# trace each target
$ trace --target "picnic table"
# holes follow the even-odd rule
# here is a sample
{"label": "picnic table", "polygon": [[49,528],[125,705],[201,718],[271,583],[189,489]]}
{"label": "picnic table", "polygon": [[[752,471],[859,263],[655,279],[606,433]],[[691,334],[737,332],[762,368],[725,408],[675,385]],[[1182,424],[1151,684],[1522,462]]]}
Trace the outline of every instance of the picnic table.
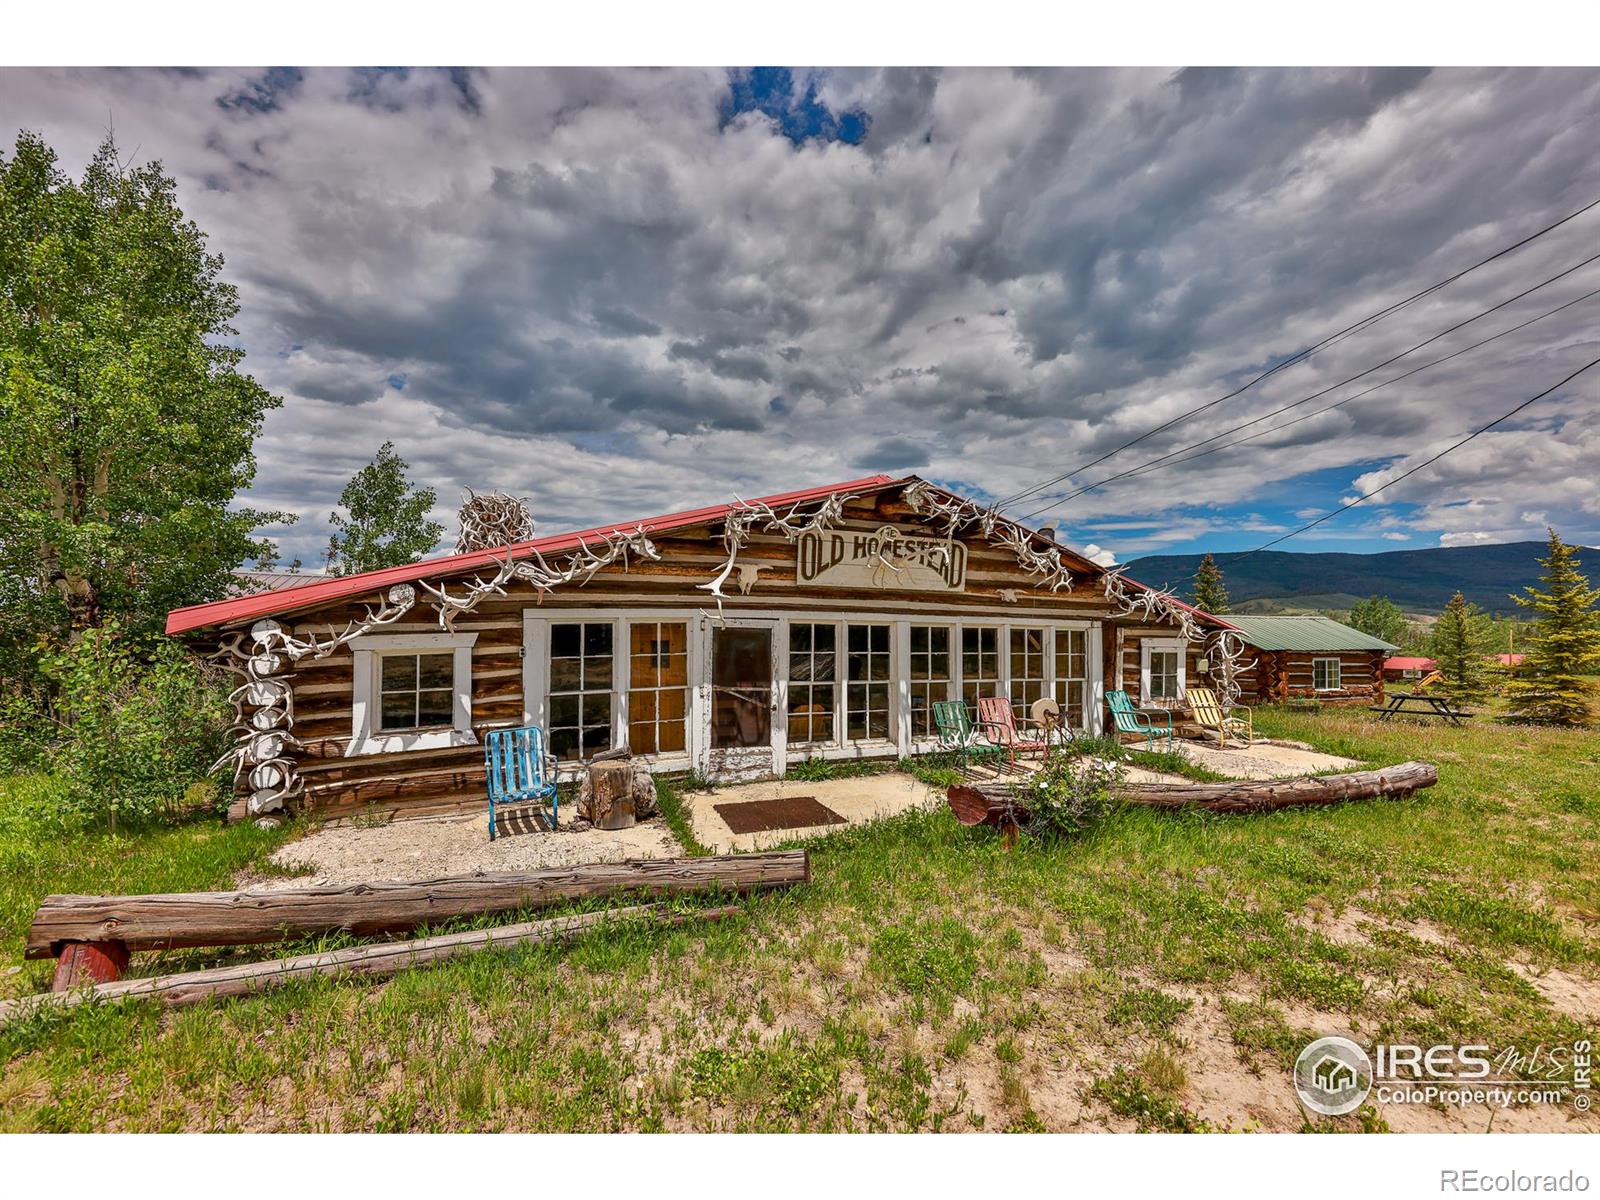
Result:
{"label": "picnic table", "polygon": [[1454,707],[1447,697],[1420,692],[1414,693],[1395,692],[1388,694],[1383,705],[1369,706],[1370,710],[1376,712],[1380,721],[1386,721],[1397,715],[1428,718],[1436,717],[1445,719],[1458,726],[1473,716],[1471,712]]}

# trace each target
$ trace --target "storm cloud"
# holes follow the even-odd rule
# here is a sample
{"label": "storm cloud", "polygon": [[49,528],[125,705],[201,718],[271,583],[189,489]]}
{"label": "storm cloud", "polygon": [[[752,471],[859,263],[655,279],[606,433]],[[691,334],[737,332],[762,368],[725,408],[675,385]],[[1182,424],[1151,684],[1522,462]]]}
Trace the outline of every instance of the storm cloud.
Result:
{"label": "storm cloud", "polygon": [[[445,521],[463,485],[528,495],[546,532],[882,471],[913,471],[996,498],[1072,468],[1600,196],[1600,74],[1576,70],[341,71],[10,70],[0,74],[4,124],[39,132],[77,172],[113,120],[123,153],[162,160],[241,291],[247,368],[286,401],[267,423],[250,503],[301,514],[279,537],[287,554],[316,561],[340,487],[386,438],[438,492]],[[1124,557],[1157,548],[1243,549],[1388,479],[1598,356],[1600,296],[1471,353],[1248,445],[1101,488],[1048,513],[1069,540]],[[1600,370],[1305,540],[1357,549],[1537,538],[1553,523],[1570,539],[1600,543]],[[1087,484],[1327,387],[1566,268],[1600,247],[1598,210],[1073,481]],[[1330,402],[1600,287],[1597,263],[1321,402]]]}

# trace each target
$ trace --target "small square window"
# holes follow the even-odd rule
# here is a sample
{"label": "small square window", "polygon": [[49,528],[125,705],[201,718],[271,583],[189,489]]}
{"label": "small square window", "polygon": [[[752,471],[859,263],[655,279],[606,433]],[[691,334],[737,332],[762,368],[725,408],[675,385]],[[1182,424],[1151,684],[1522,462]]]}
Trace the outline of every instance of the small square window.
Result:
{"label": "small square window", "polygon": [[452,652],[384,654],[380,659],[378,711],[378,728],[382,731],[421,729],[450,726],[454,718],[454,657]]}

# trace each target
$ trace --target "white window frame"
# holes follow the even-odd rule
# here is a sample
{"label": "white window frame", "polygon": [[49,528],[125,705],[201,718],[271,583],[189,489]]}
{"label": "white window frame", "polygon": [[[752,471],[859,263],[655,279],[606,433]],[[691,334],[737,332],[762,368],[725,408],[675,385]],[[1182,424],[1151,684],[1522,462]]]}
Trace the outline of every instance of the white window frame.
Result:
{"label": "white window frame", "polygon": [[[472,679],[471,660],[477,632],[424,634],[366,634],[350,640],[353,657],[353,679],[352,732],[343,757],[473,745],[478,741],[472,727],[471,700]],[[453,719],[450,728],[384,732],[378,728],[381,687],[382,657],[452,650]]]}
{"label": "white window frame", "polygon": [[[1149,707],[1165,704],[1182,704],[1186,697],[1187,640],[1182,638],[1146,638],[1141,640],[1141,666],[1140,703]],[[1175,652],[1177,656],[1177,696],[1156,698],[1151,692],[1151,659],[1153,652],[1166,652]]]}
{"label": "white window frame", "polygon": [[[1312,658],[1312,675],[1314,691],[1323,692],[1342,691],[1342,660],[1334,656],[1320,656]],[[1316,677],[1318,664],[1332,664],[1332,682],[1327,686],[1320,686],[1316,684]]]}
{"label": "white window frame", "polygon": [[[976,609],[956,614],[939,605],[910,602],[884,610],[864,612],[851,606],[752,607],[729,614],[728,620],[773,621],[777,710],[773,719],[775,774],[806,758],[845,759],[924,753],[938,748],[938,738],[912,736],[909,697],[910,627],[914,624],[938,626],[950,630],[951,650],[947,698],[958,699],[963,695],[961,640],[964,627],[977,626],[997,628],[1000,647],[1008,647],[1010,626],[1046,627],[1046,694],[1054,694],[1055,631],[1073,629],[1087,632],[1086,697],[1089,732],[1099,734],[1104,728],[1103,620],[1050,612],[1019,614],[1012,607]],[[652,772],[711,767],[708,739],[709,644],[714,615],[690,606],[651,604],[645,596],[625,595],[613,607],[524,608],[523,723],[548,728],[549,625],[553,622],[617,621],[616,644],[624,644],[627,626],[635,621],[689,621],[690,712],[687,754],[645,755],[638,760]],[[792,621],[836,626],[836,736],[834,742],[790,746],[787,740],[788,685],[787,670],[788,625]],[[856,742],[845,740],[844,678],[847,635],[843,627],[851,623],[892,624],[890,738]],[[614,662],[614,727],[618,746],[627,735],[625,697],[630,684],[626,662]],[[999,654],[999,677],[995,682],[995,694],[1010,695],[1009,652]]]}

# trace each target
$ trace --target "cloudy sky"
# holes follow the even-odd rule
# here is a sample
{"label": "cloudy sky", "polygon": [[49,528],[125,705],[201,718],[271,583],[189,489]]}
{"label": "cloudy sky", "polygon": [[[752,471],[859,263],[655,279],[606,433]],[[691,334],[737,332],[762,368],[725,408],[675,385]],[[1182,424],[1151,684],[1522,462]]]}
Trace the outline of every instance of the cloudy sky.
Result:
{"label": "cloudy sky", "polygon": [[[287,556],[320,562],[329,511],[348,476],[390,438],[450,518],[463,484],[530,496],[544,532],[868,474],[916,472],[989,500],[1068,472],[1349,324],[1600,198],[1600,72],[1577,70],[668,70],[277,70],[0,71],[0,120],[42,134],[76,173],[112,122],[125,156],[161,159],[240,290],[247,368],[285,401],[266,426],[251,503],[300,514],[279,536]],[[1007,511],[1060,522],[1067,541],[1128,558],[1156,551],[1247,550],[1376,486],[1600,355],[1600,295],[1278,433],[1284,423],[1600,290],[1595,262],[1356,382],[1245,431],[1265,437],[1110,485],[1040,513],[1058,486]],[[1600,544],[1600,367],[1494,432],[1284,548],[1370,550],[1540,538],[1549,522],[1570,539]],[[1191,420],[1073,478],[1087,485],[1324,390],[1600,252],[1599,209]]]}

